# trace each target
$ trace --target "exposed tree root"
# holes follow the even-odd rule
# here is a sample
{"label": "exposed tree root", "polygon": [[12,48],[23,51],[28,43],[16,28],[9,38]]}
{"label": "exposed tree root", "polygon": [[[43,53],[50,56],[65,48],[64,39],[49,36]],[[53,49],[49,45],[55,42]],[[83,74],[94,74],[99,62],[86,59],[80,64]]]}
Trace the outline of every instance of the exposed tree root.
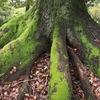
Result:
{"label": "exposed tree root", "polygon": [[31,18],[29,16],[31,12],[31,10],[26,13],[22,15],[12,19],[5,24],[0,27],[0,47],[3,47],[4,46],[11,41],[19,37],[25,30],[28,25],[27,23],[30,23],[31,19],[30,21]]}
{"label": "exposed tree root", "polygon": [[[20,93],[18,97],[18,100],[23,100],[24,96],[25,93],[29,93],[30,94],[31,93],[31,89],[29,84],[28,81],[27,81],[23,83],[21,89],[20,88]],[[31,68],[30,66],[26,72],[24,80],[28,80],[29,80],[30,70],[31,72]]]}
{"label": "exposed tree root", "polygon": [[53,37],[53,41],[51,49],[51,54],[50,59],[51,63],[50,70],[50,82],[48,94],[48,99],[46,100],[55,100],[56,97],[56,100],[71,100],[72,98],[72,89],[71,80],[69,68],[69,63],[68,65],[69,59],[67,53],[66,47],[66,43],[65,34],[62,32],[64,32],[62,28],[62,30],[59,30],[59,25],[57,25],[57,22],[54,29]]}
{"label": "exposed tree root", "polygon": [[10,75],[8,75],[8,78],[4,81],[11,82],[17,79],[22,75],[26,73],[24,72],[27,70],[22,69],[18,69],[16,72]]}
{"label": "exposed tree root", "polygon": [[69,51],[69,56],[70,54],[71,59],[75,65],[78,71],[81,84],[85,94],[86,99],[88,100],[88,99],[92,100],[96,100],[94,94],[93,95],[92,90],[90,86],[89,81],[86,75],[86,71],[84,66],[78,57],[74,52],[74,50],[73,52],[70,48],[68,51]]}
{"label": "exposed tree root", "polygon": [[[7,82],[11,82],[19,78],[21,75],[25,74],[25,72],[27,72],[27,70],[29,70],[30,67],[32,67],[33,64],[33,61],[30,61],[31,62],[26,65],[24,68],[21,68],[17,70],[16,72],[8,76],[8,78],[6,80]],[[30,66],[29,68],[28,66]],[[27,67],[28,67],[28,68]]]}
{"label": "exposed tree root", "polygon": [[[0,28],[0,48],[2,48],[2,50],[0,50],[0,78],[4,75],[14,66],[18,67],[18,71],[12,75],[11,74],[7,80],[8,81],[12,81],[16,79],[22,74],[26,71],[25,81],[26,80],[28,80],[31,67],[29,67],[39,56],[42,53],[47,50],[50,46],[50,42],[52,42],[51,53],[50,62],[51,60],[50,73],[50,83],[48,96],[48,100],[60,100],[71,100],[72,98],[72,88],[70,75],[69,68],[69,59],[68,54],[66,48],[66,32],[67,34],[67,38],[71,45],[76,48],[80,51],[80,57],[85,63],[87,60],[87,64],[100,76],[100,61],[99,63],[100,57],[100,46],[98,43],[100,38],[96,37],[100,35],[96,33],[100,31],[96,29],[92,30],[92,26],[91,28],[92,21],[87,24],[87,20],[82,20],[84,19],[83,15],[88,19],[89,17],[86,12],[86,7],[84,1],[85,0],[58,0],[45,0],[38,0],[35,11],[33,11],[33,13],[30,11],[21,16],[14,19],[13,19],[6,24]],[[86,72],[82,63],[78,58],[73,51],[69,50],[70,55],[72,59],[72,60],[77,68],[80,78],[81,83],[87,100],[90,99],[95,100],[95,98],[91,90],[86,74]],[[18,98],[18,100],[22,100],[25,92],[30,92],[28,81],[24,82],[20,91],[21,92]],[[92,41],[95,39],[93,38],[98,39],[98,42]],[[89,33],[93,33],[94,34],[89,34]],[[93,31],[88,31],[91,30]]]}

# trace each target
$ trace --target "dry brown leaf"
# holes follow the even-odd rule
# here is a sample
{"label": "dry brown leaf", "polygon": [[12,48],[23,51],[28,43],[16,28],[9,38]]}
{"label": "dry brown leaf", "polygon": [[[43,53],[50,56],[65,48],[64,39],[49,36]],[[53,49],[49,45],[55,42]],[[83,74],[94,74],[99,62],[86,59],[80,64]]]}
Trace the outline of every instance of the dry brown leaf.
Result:
{"label": "dry brown leaf", "polygon": [[42,90],[43,89],[43,85],[41,85],[37,87],[39,88],[37,89]]}

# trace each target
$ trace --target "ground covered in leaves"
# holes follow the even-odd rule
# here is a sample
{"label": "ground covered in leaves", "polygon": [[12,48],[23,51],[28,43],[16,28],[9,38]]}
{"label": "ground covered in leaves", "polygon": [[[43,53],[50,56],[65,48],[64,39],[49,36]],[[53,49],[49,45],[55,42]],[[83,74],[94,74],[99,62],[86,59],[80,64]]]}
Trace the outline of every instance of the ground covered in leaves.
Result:
{"label": "ground covered in leaves", "polygon": [[[24,75],[19,78],[19,79],[14,81],[10,83],[5,85],[2,83],[0,86],[0,100],[17,100],[17,98],[20,93],[20,89],[22,85],[22,83],[27,82],[29,82],[31,90],[30,95],[29,93],[25,93],[24,98],[24,100],[46,100],[48,92],[48,88],[50,77],[49,73],[50,69],[50,56],[49,52],[47,52],[43,54],[37,59],[39,60],[35,61],[31,70],[30,78],[28,80],[24,80]],[[81,84],[79,80],[79,76],[76,68],[72,63],[73,62],[69,61],[71,77],[73,89],[73,92],[75,96],[78,100],[86,100],[85,98],[84,91],[82,89]],[[88,77],[90,85],[91,85],[92,90],[95,95],[97,99],[98,100],[100,99],[100,79],[95,75],[91,72],[90,72],[88,68],[86,68],[86,73]],[[16,68],[15,65],[9,73],[11,74],[16,71]]]}
{"label": "ground covered in leaves", "polygon": [[[24,80],[24,76],[21,76],[19,79],[12,82],[6,85],[2,84],[0,87],[0,100],[17,100],[17,98],[20,93],[20,89],[22,85],[23,82],[27,82],[28,81],[30,85],[31,89],[31,93],[29,94],[30,93],[25,93],[24,98],[24,100],[46,100],[47,95],[48,91],[49,77],[50,59],[49,61],[50,56],[49,58],[49,53],[46,53],[44,54],[40,57],[39,57],[37,61],[34,62],[31,72],[29,80]],[[11,74],[15,71],[16,71],[16,67],[12,67],[14,68],[10,71],[10,75]]]}

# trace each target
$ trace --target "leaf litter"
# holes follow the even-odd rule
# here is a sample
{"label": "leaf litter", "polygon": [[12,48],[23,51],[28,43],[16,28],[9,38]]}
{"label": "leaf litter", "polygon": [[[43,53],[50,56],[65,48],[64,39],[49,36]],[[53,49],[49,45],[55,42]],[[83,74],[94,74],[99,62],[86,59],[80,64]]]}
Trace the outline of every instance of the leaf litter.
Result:
{"label": "leaf litter", "polygon": [[[50,79],[49,75],[50,67],[50,56],[49,52],[44,53],[42,56],[39,57],[37,61],[34,62],[31,72],[29,79],[30,80],[24,80],[24,76],[21,76],[19,79],[9,83],[10,84],[3,85],[5,84],[0,84],[0,100],[17,100],[18,96],[20,93],[20,89],[22,85],[22,83],[28,81],[30,85],[31,89],[31,94],[27,93],[25,93],[24,98],[24,100],[46,100],[48,91],[49,77]],[[14,73],[15,71],[16,73],[17,67],[14,66],[9,73],[10,74]]]}
{"label": "leaf litter", "polygon": [[[31,73],[29,77],[29,80],[24,80],[24,75],[22,75],[19,79],[14,81],[10,83],[5,85],[3,84],[0,85],[0,100],[17,100],[17,98],[20,93],[20,89],[22,85],[22,83],[28,81],[30,85],[31,89],[31,94],[27,93],[25,93],[24,98],[24,100],[46,100],[48,92],[49,81],[50,79],[49,73],[50,69],[50,56],[49,52],[44,53],[42,56],[39,57],[37,61],[35,61],[32,68]],[[73,89],[73,93],[77,99],[78,100],[86,100],[85,98],[84,91],[82,89],[81,84],[79,80],[79,76],[77,71],[75,67],[71,62],[69,62],[70,68],[71,77]],[[98,100],[100,99],[100,79],[95,75],[86,67],[86,74],[88,77],[92,90],[95,95],[97,99]],[[15,66],[11,69],[10,74],[11,74],[15,72],[16,72],[16,68]]]}

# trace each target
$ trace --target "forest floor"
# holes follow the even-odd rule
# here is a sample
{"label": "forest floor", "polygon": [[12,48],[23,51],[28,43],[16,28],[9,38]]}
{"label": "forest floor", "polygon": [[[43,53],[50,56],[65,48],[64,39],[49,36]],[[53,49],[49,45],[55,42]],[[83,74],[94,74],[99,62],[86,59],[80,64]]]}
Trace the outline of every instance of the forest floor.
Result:
{"label": "forest floor", "polygon": [[[24,100],[46,100],[48,92],[48,89],[50,77],[49,72],[50,74],[50,54],[51,53],[47,52],[43,54],[38,58],[39,59],[35,61],[31,70],[31,72],[28,80],[24,80],[24,75],[22,75],[19,79],[14,81],[7,84],[1,83],[0,88],[0,100],[17,100],[18,96],[20,93],[20,89],[22,85],[22,83],[27,82],[29,82],[31,90],[31,91],[30,95],[29,93],[25,93],[24,98]],[[71,62],[70,60],[69,62],[70,69],[72,84],[73,88],[73,92],[75,96],[77,99],[78,100],[86,100],[85,97],[84,92],[81,86],[80,79],[79,81],[79,77],[76,67]],[[86,74],[88,77],[88,79],[92,89],[92,91],[97,99],[98,100],[100,99],[100,79],[95,75],[91,72],[90,72],[88,68],[86,68],[87,72],[86,70]],[[9,73],[10,74],[14,73],[16,70],[17,69],[16,66],[14,66]]]}

